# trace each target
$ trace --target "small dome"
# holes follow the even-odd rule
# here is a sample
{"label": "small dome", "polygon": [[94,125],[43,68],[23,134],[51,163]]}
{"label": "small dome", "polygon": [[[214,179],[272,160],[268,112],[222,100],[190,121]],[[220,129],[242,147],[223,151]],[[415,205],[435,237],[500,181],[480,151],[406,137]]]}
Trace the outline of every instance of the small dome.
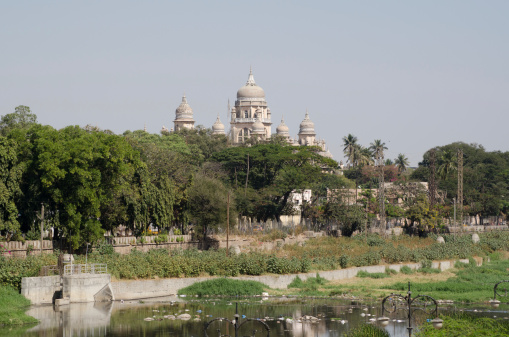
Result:
{"label": "small dome", "polygon": [[265,128],[263,123],[262,123],[260,118],[256,118],[256,120],[253,125],[252,128],[252,134],[264,134],[265,132]]}
{"label": "small dome", "polygon": [[284,119],[282,117],[281,123],[276,129],[276,133],[279,135],[287,137],[289,137],[289,130],[288,126],[284,123]]}
{"label": "small dome", "polygon": [[193,117],[193,111],[192,109],[187,102],[186,96],[184,95],[183,95],[181,104],[179,106],[176,110],[176,119],[194,118]]}
{"label": "small dome", "polygon": [[265,99],[265,93],[263,89],[255,83],[253,75],[251,69],[249,75],[248,80],[244,86],[240,88],[237,92],[237,99],[243,99],[256,98]]}
{"label": "small dome", "polygon": [[212,133],[215,134],[224,134],[225,132],[225,128],[224,124],[220,121],[219,116],[220,115],[218,115],[216,120],[212,127]]}
{"label": "small dome", "polygon": [[299,134],[315,134],[314,125],[314,123],[310,120],[308,112],[306,110],[306,114],[304,120],[301,122],[300,127]]}

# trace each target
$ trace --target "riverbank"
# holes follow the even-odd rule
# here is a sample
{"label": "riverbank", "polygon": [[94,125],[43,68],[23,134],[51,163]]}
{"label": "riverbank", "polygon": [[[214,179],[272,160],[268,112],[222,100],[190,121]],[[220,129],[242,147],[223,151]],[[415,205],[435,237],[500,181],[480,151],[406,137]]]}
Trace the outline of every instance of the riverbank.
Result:
{"label": "riverbank", "polygon": [[6,286],[0,286],[0,326],[9,325],[21,325],[26,324],[37,323],[38,321],[34,318],[25,314],[25,311],[30,307],[30,301],[16,291],[14,288]]}
{"label": "riverbank", "polygon": [[411,282],[412,292],[429,295],[438,300],[457,303],[487,303],[493,296],[493,288],[496,283],[507,278],[507,270],[509,270],[509,263],[508,254],[499,253],[491,255],[491,261],[483,263],[480,267],[472,259],[470,263],[455,263],[453,268],[441,271],[435,268],[411,270],[404,268],[398,272],[388,269],[383,273],[360,273],[355,277],[350,279],[327,282],[321,285],[310,287],[305,282],[300,286],[287,289],[274,291],[275,295],[329,296],[346,296],[360,298],[368,298],[379,299],[393,293],[405,294],[408,289],[408,282]]}

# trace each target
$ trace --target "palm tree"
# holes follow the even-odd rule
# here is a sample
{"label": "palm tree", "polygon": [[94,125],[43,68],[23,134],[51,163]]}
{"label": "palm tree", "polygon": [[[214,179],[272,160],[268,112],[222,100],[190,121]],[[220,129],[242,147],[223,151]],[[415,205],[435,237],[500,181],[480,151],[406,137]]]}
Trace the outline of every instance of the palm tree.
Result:
{"label": "palm tree", "polygon": [[400,153],[394,162],[398,169],[399,173],[400,173],[404,172],[407,168],[409,164],[408,158],[404,155],[405,154]]}
{"label": "palm tree", "polygon": [[390,159],[386,159],[385,162],[385,166],[395,165],[394,164],[394,162]]}
{"label": "palm tree", "polygon": [[357,148],[355,152],[354,160],[355,164],[360,166],[373,164],[372,153],[369,148],[366,148],[360,145],[356,145]]}
{"label": "palm tree", "polygon": [[450,173],[456,170],[457,170],[457,157],[455,153],[451,150],[446,150],[442,152],[440,159],[440,163],[441,163],[438,168],[438,172],[440,179],[445,180],[449,174]]}
{"label": "palm tree", "polygon": [[369,148],[372,152],[373,157],[376,159],[378,158],[379,154],[380,154],[384,151],[383,150],[389,149],[385,146],[385,143],[380,140],[382,139],[375,139],[374,142],[371,143]]}
{"label": "palm tree", "polygon": [[358,146],[357,141],[357,137],[353,136],[352,134],[348,134],[348,136],[344,137],[343,136],[344,150],[343,148],[344,153],[347,158],[350,167],[350,165],[356,166],[355,165],[355,153],[357,149]]}

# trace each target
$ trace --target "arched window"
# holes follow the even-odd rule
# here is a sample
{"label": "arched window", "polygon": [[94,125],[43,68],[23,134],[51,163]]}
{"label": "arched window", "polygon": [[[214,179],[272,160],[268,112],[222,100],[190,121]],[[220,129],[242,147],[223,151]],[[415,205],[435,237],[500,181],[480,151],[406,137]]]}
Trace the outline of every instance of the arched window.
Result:
{"label": "arched window", "polygon": [[242,143],[246,141],[246,140],[250,138],[250,131],[248,128],[244,128],[239,131],[237,138],[237,142]]}

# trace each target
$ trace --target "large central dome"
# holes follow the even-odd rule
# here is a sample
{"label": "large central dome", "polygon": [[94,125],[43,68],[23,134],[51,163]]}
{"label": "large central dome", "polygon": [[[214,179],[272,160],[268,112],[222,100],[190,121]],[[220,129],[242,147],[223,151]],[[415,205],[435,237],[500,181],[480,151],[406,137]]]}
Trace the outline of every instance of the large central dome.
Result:
{"label": "large central dome", "polygon": [[255,98],[260,99],[265,99],[265,94],[263,89],[255,83],[253,75],[251,69],[249,75],[248,80],[244,86],[240,88],[237,92],[237,100],[240,100],[247,99],[247,100]]}

